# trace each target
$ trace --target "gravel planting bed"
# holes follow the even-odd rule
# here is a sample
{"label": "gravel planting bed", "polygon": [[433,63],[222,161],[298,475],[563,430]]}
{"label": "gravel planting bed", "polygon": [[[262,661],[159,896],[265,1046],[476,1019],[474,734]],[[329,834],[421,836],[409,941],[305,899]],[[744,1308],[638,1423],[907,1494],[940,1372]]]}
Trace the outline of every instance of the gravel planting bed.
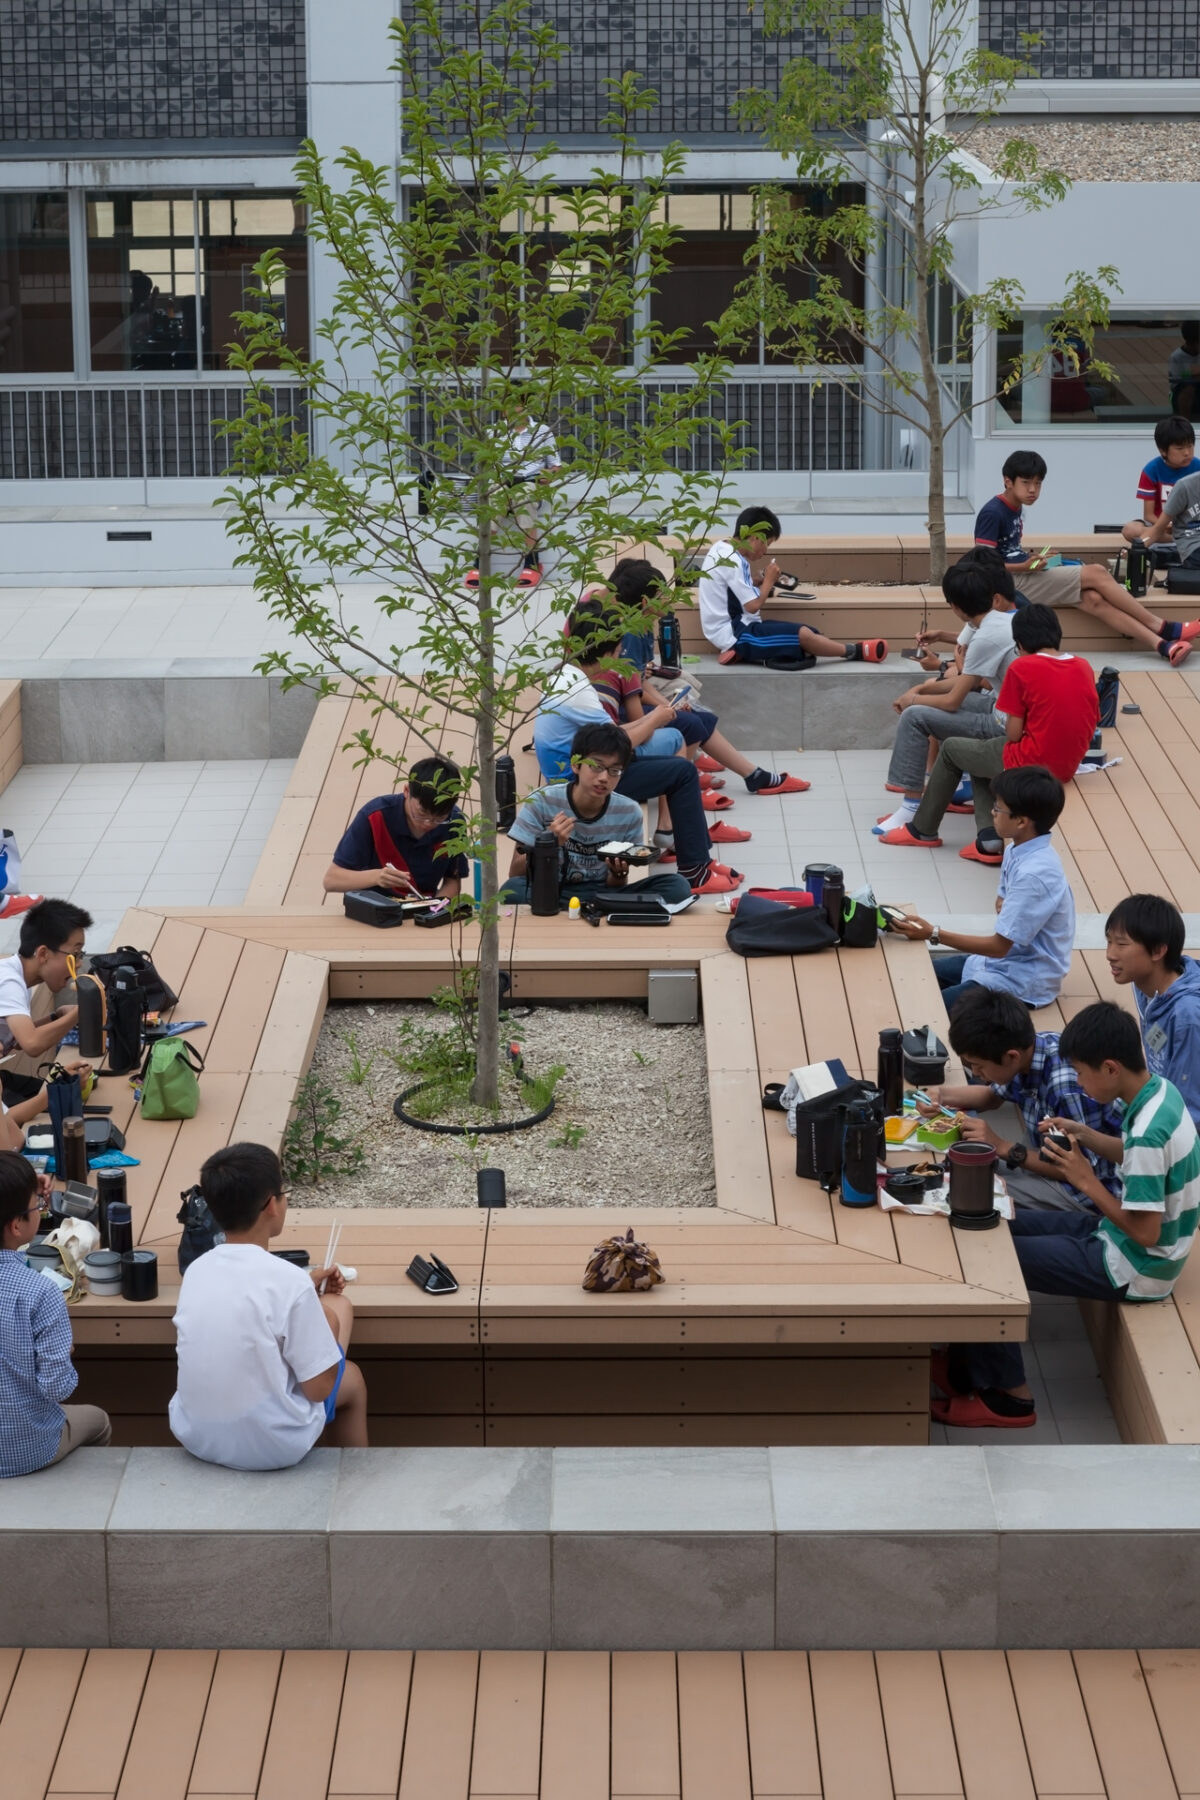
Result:
{"label": "gravel planting bed", "polygon": [[1074,180],[1100,182],[1178,182],[1188,178],[1180,163],[1179,150],[1181,126],[1177,120],[1111,120],[1020,121],[983,126],[963,138],[964,147],[985,163],[1014,137],[1034,143],[1043,162]]}
{"label": "gravel planting bed", "polygon": [[[399,1122],[392,1113],[393,1098],[416,1078],[401,1074],[386,1052],[396,1044],[398,1024],[406,1017],[431,1022],[433,1009],[417,1002],[330,1004],[315,1049],[312,1074],[334,1091],[342,1107],[338,1130],[360,1134],[366,1160],[359,1172],[306,1186],[290,1183],[291,1204],[354,1207],[476,1205],[475,1168],[490,1165],[505,1169],[509,1205],[554,1207],[662,1204],[702,1207],[716,1204],[703,1025],[658,1027],[636,1005],[611,1003],[536,1008],[528,1018],[514,1019],[507,1035],[521,1045],[528,1073],[536,1076],[554,1064],[566,1065],[551,1118],[530,1130],[480,1139],[474,1152],[462,1139],[422,1132]],[[347,1079],[353,1060],[348,1036],[370,1073],[360,1086]],[[562,1140],[580,1134],[575,1148]]]}

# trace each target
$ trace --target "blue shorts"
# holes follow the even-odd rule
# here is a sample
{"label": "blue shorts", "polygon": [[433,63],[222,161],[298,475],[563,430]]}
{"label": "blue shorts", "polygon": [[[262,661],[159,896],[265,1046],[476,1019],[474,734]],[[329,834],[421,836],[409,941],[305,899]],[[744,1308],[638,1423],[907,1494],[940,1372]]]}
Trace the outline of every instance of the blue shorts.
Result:
{"label": "blue shorts", "polygon": [[334,1386],[331,1392],[324,1402],[324,1407],[326,1422],[330,1424],[334,1421],[337,1400],[346,1366],[346,1351],[339,1348],[340,1363]]}

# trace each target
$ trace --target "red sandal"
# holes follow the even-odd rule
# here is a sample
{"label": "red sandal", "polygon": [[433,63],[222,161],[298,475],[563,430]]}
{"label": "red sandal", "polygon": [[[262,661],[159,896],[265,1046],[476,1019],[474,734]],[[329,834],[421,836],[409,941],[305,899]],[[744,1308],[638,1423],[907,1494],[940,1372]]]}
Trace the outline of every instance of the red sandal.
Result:
{"label": "red sandal", "polygon": [[721,812],[732,809],[734,803],[731,798],[727,795],[710,791],[702,791],[701,798],[703,810],[711,812]]}
{"label": "red sandal", "polygon": [[743,843],[751,841],[752,833],[747,830],[740,830],[724,820],[709,827],[709,834],[710,842],[715,844],[724,843]]}
{"label": "red sandal", "polygon": [[1036,1408],[1017,1416],[1002,1415],[993,1411],[978,1393],[964,1394],[954,1393],[944,1400],[934,1400],[931,1405],[931,1415],[934,1421],[950,1427],[1019,1430],[1031,1428],[1037,1424]]}

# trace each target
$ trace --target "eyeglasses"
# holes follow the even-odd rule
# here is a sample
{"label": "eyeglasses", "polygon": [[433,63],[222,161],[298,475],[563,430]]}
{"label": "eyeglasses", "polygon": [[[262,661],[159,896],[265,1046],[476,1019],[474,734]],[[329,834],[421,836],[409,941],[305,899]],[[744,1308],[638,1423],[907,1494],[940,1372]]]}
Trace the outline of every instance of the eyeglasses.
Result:
{"label": "eyeglasses", "polygon": [[623,771],[623,764],[606,764],[593,757],[583,755],[580,759],[580,764],[597,774],[603,774],[613,779],[619,779]]}

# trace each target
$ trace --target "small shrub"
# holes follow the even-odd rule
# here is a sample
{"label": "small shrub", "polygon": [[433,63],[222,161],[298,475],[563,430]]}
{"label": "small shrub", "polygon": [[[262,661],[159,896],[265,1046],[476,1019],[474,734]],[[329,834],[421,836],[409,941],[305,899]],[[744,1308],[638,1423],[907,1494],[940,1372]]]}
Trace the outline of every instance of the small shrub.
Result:
{"label": "small shrub", "polygon": [[587,1128],[578,1122],[564,1125],[560,1135],[550,1140],[551,1147],[578,1150],[586,1135]]}
{"label": "small shrub", "polygon": [[294,1114],[284,1133],[281,1156],[285,1179],[301,1185],[320,1185],[324,1179],[356,1172],[364,1164],[365,1154],[356,1134],[339,1129],[341,1102],[327,1084],[311,1073],[304,1078],[297,1092]]}
{"label": "small shrub", "polygon": [[345,1079],[354,1086],[367,1086],[374,1063],[374,1055],[368,1056],[365,1060],[360,1056],[355,1035],[347,1033],[342,1039],[350,1055],[350,1064]]}

